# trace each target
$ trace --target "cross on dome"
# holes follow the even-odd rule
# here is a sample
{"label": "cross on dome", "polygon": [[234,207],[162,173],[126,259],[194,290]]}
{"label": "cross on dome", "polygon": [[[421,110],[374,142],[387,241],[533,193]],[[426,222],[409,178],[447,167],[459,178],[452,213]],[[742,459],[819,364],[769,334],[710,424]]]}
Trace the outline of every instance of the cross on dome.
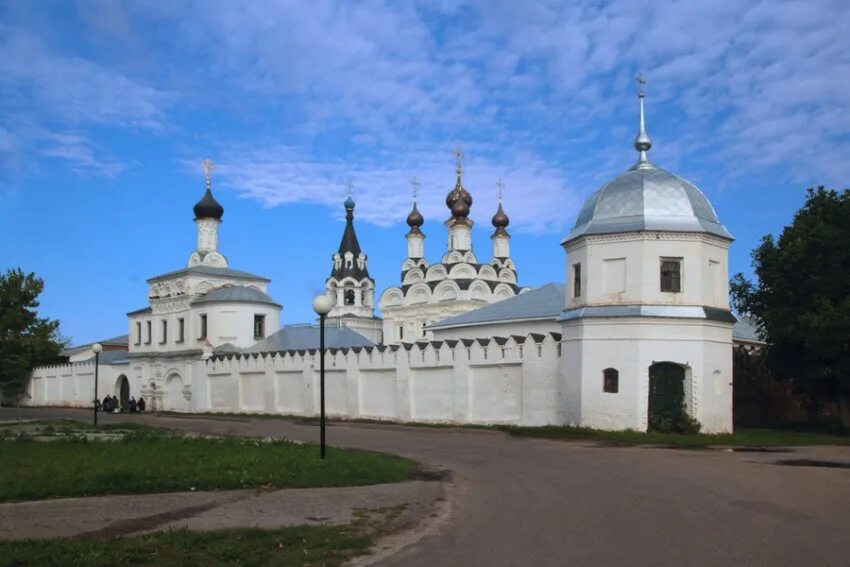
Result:
{"label": "cross on dome", "polygon": [[644,101],[645,94],[644,89],[646,82],[645,77],[643,73],[639,73],[636,79],[639,86],[639,93],[638,93],[640,108],[640,114],[639,131],[635,139],[634,145],[639,154],[639,158],[637,167],[651,167],[647,157],[647,153],[652,146],[652,142],[646,130],[645,124]]}
{"label": "cross on dome", "polygon": [[418,196],[418,190],[420,186],[420,182],[418,180],[416,176],[414,176],[410,182],[413,188],[413,196],[414,204],[417,200]]}

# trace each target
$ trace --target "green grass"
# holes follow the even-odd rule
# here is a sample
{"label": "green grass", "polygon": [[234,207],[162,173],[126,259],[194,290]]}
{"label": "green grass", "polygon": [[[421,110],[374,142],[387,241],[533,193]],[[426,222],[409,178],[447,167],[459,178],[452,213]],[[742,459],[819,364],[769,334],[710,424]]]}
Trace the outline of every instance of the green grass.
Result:
{"label": "green grass", "polygon": [[[327,460],[320,460],[318,447],[311,444],[297,444],[283,441],[271,442],[242,438],[194,438],[136,426],[122,441],[87,441],[77,438],[62,438],[55,441],[41,442],[25,438],[0,440],[0,501],[27,500],[62,497],[225,489],[351,486],[403,481],[410,478],[416,467],[415,462],[395,456],[352,449],[328,448]],[[114,429],[124,429],[124,423]]]}
{"label": "green grass", "polygon": [[179,530],[105,540],[76,538],[72,539],[26,540],[0,541],[0,567],[13,566],[102,567],[118,565],[207,567],[231,565],[248,566],[266,566],[339,565],[352,556],[365,552],[371,543],[369,537],[347,527],[300,526],[271,530],[246,529],[199,532]]}
{"label": "green grass", "polygon": [[700,448],[712,446],[763,447],[818,445],[850,445],[850,437],[777,430],[737,428],[734,434],[698,435],[669,434],[650,432],[626,431],[605,431],[586,428],[562,426],[528,427],[505,426],[501,428],[514,436],[569,440],[590,440],[613,444],[648,444],[688,448]]}

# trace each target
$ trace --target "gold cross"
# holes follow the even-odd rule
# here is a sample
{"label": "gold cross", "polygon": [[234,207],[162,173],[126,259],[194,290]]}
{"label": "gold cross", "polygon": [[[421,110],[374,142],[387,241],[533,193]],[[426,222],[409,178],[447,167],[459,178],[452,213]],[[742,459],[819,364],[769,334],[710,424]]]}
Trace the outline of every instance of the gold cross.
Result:
{"label": "gold cross", "polygon": [[457,172],[459,176],[462,172],[462,161],[465,157],[458,145],[453,152],[456,158],[457,162]]}
{"label": "gold cross", "polygon": [[411,185],[412,185],[414,190],[413,194],[414,200],[415,202],[417,200],[418,192],[419,186],[420,188],[420,183],[415,175],[411,181]]}
{"label": "gold cross", "polygon": [[500,203],[502,200],[502,195],[504,187],[504,183],[501,178],[499,178],[496,183],[497,186],[499,191],[498,194],[498,198]]}
{"label": "gold cross", "polygon": [[644,86],[646,83],[645,77],[643,73],[639,72],[636,78],[637,81],[640,86],[639,87],[639,94],[642,95],[644,94]]}
{"label": "gold cross", "polygon": [[208,157],[201,163],[201,167],[204,173],[206,185],[208,187],[210,186],[211,174],[215,168],[215,164]]}

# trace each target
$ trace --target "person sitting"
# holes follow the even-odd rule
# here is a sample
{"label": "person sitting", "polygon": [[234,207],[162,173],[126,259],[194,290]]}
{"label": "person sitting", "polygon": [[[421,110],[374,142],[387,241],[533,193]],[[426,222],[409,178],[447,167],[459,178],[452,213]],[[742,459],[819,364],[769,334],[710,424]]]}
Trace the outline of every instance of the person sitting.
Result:
{"label": "person sitting", "polygon": [[120,413],[121,409],[121,407],[118,399],[114,394],[111,398],[111,409],[113,413]]}
{"label": "person sitting", "polygon": [[107,394],[103,400],[101,407],[103,412],[107,412],[111,411],[111,399]]}
{"label": "person sitting", "polygon": [[137,407],[139,412],[144,412],[146,403],[142,397],[140,397],[137,403]]}
{"label": "person sitting", "polygon": [[137,411],[137,402],[134,397],[131,397],[129,402],[130,412],[133,413]]}

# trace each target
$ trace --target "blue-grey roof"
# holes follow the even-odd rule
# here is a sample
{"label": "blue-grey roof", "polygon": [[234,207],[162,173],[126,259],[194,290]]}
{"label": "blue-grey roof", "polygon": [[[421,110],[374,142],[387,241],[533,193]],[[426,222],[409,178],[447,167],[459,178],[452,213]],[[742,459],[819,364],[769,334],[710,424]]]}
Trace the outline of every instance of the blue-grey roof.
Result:
{"label": "blue-grey roof", "polygon": [[201,265],[182,269],[162,274],[146,280],[152,282],[163,278],[186,274],[200,274],[257,280],[270,281],[269,279],[264,277],[247,272],[228,268],[205,266]]}
{"label": "blue-grey roof", "polygon": [[197,298],[191,303],[195,305],[209,303],[256,303],[269,305],[280,307],[269,295],[255,288],[247,286],[225,286],[213,290]]}
{"label": "blue-grey roof", "polygon": [[504,300],[481,307],[472,311],[443,320],[429,325],[427,329],[440,329],[504,321],[535,319],[553,319],[564,309],[565,299],[565,286],[560,283],[551,283]]}
{"label": "blue-grey roof", "polygon": [[[112,365],[129,364],[127,357],[128,353],[126,350],[111,350],[109,351],[103,351],[99,357],[99,364],[106,365]],[[79,362],[93,362],[96,356],[92,353],[90,357]]]}
{"label": "blue-grey roof", "polygon": [[578,215],[575,225],[563,242],[567,242],[584,235],[643,231],[702,232],[732,240],[731,235],[720,222],[712,206],[706,197],[697,187],[685,180],[645,161],[626,171],[601,187],[588,198]]}
{"label": "blue-grey roof", "polygon": [[[245,352],[270,352],[290,350],[298,350],[319,348],[319,325],[291,325],[282,327],[279,331],[253,346],[245,350]],[[374,346],[374,342],[348,327],[325,327],[325,348],[340,348]]]}
{"label": "blue-grey roof", "polygon": [[745,315],[738,317],[738,321],[733,325],[733,337],[735,340],[758,343],[762,343],[766,342],[759,336],[757,324],[755,322],[751,317]]}
{"label": "blue-grey roof", "polygon": [[70,356],[86,349],[90,349],[93,344],[98,343],[102,345],[118,345],[127,347],[129,343],[129,337],[127,334],[92,342],[79,345],[74,345],[62,350],[60,353],[61,356]]}

